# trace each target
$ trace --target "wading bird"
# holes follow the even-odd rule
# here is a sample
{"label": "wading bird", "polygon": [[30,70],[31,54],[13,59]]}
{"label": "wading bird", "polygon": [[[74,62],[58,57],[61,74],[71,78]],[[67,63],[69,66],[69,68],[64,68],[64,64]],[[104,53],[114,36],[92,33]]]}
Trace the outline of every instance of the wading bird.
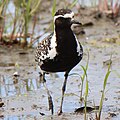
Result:
{"label": "wading bird", "polygon": [[75,20],[74,19],[74,13],[69,9],[60,9],[55,13],[54,20],[54,32],[51,34],[45,39],[40,42],[38,46],[36,51],[35,60],[37,61],[38,65],[40,68],[40,74],[41,72],[40,78],[43,82],[43,84],[47,91],[48,97],[49,106],[49,110],[51,110],[52,115],[53,113],[53,103],[52,98],[48,89],[46,85],[45,75],[46,73],[57,72],[65,72],[65,77],[62,89],[62,95],[60,109],[58,112],[59,116],[62,112],[62,108],[64,96],[65,93],[67,80],[69,72],[80,62],[83,56],[83,49],[81,45],[78,41],[76,37],[71,28],[72,23],[73,24],[77,24],[81,25],[81,23]]}

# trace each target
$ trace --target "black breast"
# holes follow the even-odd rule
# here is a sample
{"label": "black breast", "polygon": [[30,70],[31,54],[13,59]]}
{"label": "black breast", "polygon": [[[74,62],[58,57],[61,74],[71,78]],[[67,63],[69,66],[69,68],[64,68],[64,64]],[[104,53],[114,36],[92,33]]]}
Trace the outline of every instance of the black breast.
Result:
{"label": "black breast", "polygon": [[64,56],[76,56],[77,54],[77,45],[74,34],[73,33],[71,29],[66,29],[62,30],[56,30],[56,37],[57,41],[55,42],[57,42],[57,46],[56,49],[59,55]]}
{"label": "black breast", "polygon": [[56,48],[57,54],[54,59],[47,59],[44,61],[43,62],[42,67],[41,65],[41,69],[46,71],[49,72],[62,72],[71,70],[75,65],[79,63],[82,58],[81,56],[78,56],[77,48],[77,44],[75,38],[75,37],[71,29],[65,29],[60,31],[59,29],[57,30],[56,31],[56,39],[57,37],[56,41],[57,45]]}

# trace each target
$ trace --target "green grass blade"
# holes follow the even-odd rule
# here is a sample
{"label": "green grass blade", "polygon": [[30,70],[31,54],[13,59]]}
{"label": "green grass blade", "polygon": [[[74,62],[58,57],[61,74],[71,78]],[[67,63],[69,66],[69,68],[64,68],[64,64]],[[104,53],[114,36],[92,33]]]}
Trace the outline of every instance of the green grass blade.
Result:
{"label": "green grass blade", "polygon": [[81,78],[82,78],[83,82],[85,78],[85,76],[87,76],[88,65],[88,61],[85,67],[81,65],[82,69],[83,69],[84,73]]}
{"label": "green grass blade", "polygon": [[70,9],[74,7],[78,1],[79,0],[74,0],[70,6]]}
{"label": "green grass blade", "polygon": [[108,69],[104,79],[103,88],[102,94],[99,107],[98,120],[100,120],[102,108],[105,94],[105,90],[108,79],[109,76],[111,72],[110,70],[111,66],[111,63],[108,67]]}
{"label": "green grass blade", "polygon": [[53,18],[54,17],[56,10],[56,0],[54,0],[53,2],[52,13]]}
{"label": "green grass blade", "polygon": [[88,79],[86,82],[86,87],[85,96],[88,96],[88,87],[89,89],[88,83]]}
{"label": "green grass blade", "polygon": [[41,2],[41,0],[37,0],[37,1],[34,8],[31,10],[30,15],[33,15],[38,8]]}
{"label": "green grass blade", "polygon": [[83,81],[85,77],[86,75],[87,77],[86,69],[87,71],[86,67],[85,67],[81,65],[82,68],[84,72],[83,77]]}
{"label": "green grass blade", "polygon": [[84,102],[85,106],[85,114],[84,119],[87,120],[87,102],[88,92],[89,86],[88,85],[88,81],[86,77],[86,83],[85,96]]}
{"label": "green grass blade", "polygon": [[81,65],[82,68],[84,72],[82,76],[81,77],[82,85],[81,83],[81,88],[80,92],[81,90],[80,97],[80,103],[83,99],[81,98],[83,98],[82,94],[83,88],[83,84],[86,76],[86,82],[87,80],[87,73],[89,61],[89,51],[87,49],[88,54],[88,58],[87,63],[85,67]]}
{"label": "green grass blade", "polygon": [[107,81],[111,71],[108,71],[106,75],[105,75],[103,88],[104,90],[106,87]]}

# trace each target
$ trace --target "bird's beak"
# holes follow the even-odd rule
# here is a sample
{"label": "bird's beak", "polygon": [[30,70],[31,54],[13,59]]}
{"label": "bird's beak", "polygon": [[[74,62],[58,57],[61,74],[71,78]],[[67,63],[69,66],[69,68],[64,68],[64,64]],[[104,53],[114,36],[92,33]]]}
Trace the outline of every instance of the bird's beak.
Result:
{"label": "bird's beak", "polygon": [[74,24],[79,24],[81,27],[82,25],[83,24],[73,19],[72,21],[71,19],[71,25]]}

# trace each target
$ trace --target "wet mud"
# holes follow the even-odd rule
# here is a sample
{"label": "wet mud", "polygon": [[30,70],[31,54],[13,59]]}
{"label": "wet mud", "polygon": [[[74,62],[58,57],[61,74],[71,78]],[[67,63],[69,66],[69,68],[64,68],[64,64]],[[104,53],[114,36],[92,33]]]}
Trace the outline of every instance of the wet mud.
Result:
{"label": "wet mud", "polygon": [[[35,60],[35,48],[30,49],[26,48],[22,49],[21,47],[9,45],[10,46],[0,46],[0,119],[7,120],[16,120],[20,119],[21,120],[25,119],[30,120],[47,120],[51,119],[58,120],[75,120],[84,119],[84,112],[80,109],[79,113],[75,113],[75,110],[79,108],[84,107],[84,103],[80,103],[80,94],[81,80],[80,75],[83,75],[83,71],[81,65],[85,66],[87,62],[88,58],[88,50],[89,52],[89,61],[87,74],[89,83],[89,91],[87,104],[90,108],[94,108],[95,106],[99,106],[101,95],[103,88],[103,84],[105,75],[107,71],[109,62],[111,63],[111,72],[107,83],[104,102],[102,112],[102,120],[120,120],[120,26],[115,24],[112,20],[101,19],[97,20],[95,19],[91,19],[91,16],[85,15],[87,17],[81,17],[80,21],[84,24],[92,21],[92,26],[84,27],[85,35],[77,35],[78,39],[83,46],[84,50],[84,56],[81,62],[72,70],[68,79],[67,88],[64,101],[63,110],[63,114],[60,116],[56,115],[59,108],[61,97],[61,89],[64,77],[63,73],[48,74],[46,77],[46,82],[54,101],[54,106],[55,112],[53,116],[51,116],[48,106],[47,95],[44,87],[39,78],[39,69],[36,64],[34,58]],[[94,119],[96,111],[92,109],[87,113],[88,119]],[[83,96],[85,91],[85,84],[84,82]],[[111,54],[112,58],[110,59]]]}

